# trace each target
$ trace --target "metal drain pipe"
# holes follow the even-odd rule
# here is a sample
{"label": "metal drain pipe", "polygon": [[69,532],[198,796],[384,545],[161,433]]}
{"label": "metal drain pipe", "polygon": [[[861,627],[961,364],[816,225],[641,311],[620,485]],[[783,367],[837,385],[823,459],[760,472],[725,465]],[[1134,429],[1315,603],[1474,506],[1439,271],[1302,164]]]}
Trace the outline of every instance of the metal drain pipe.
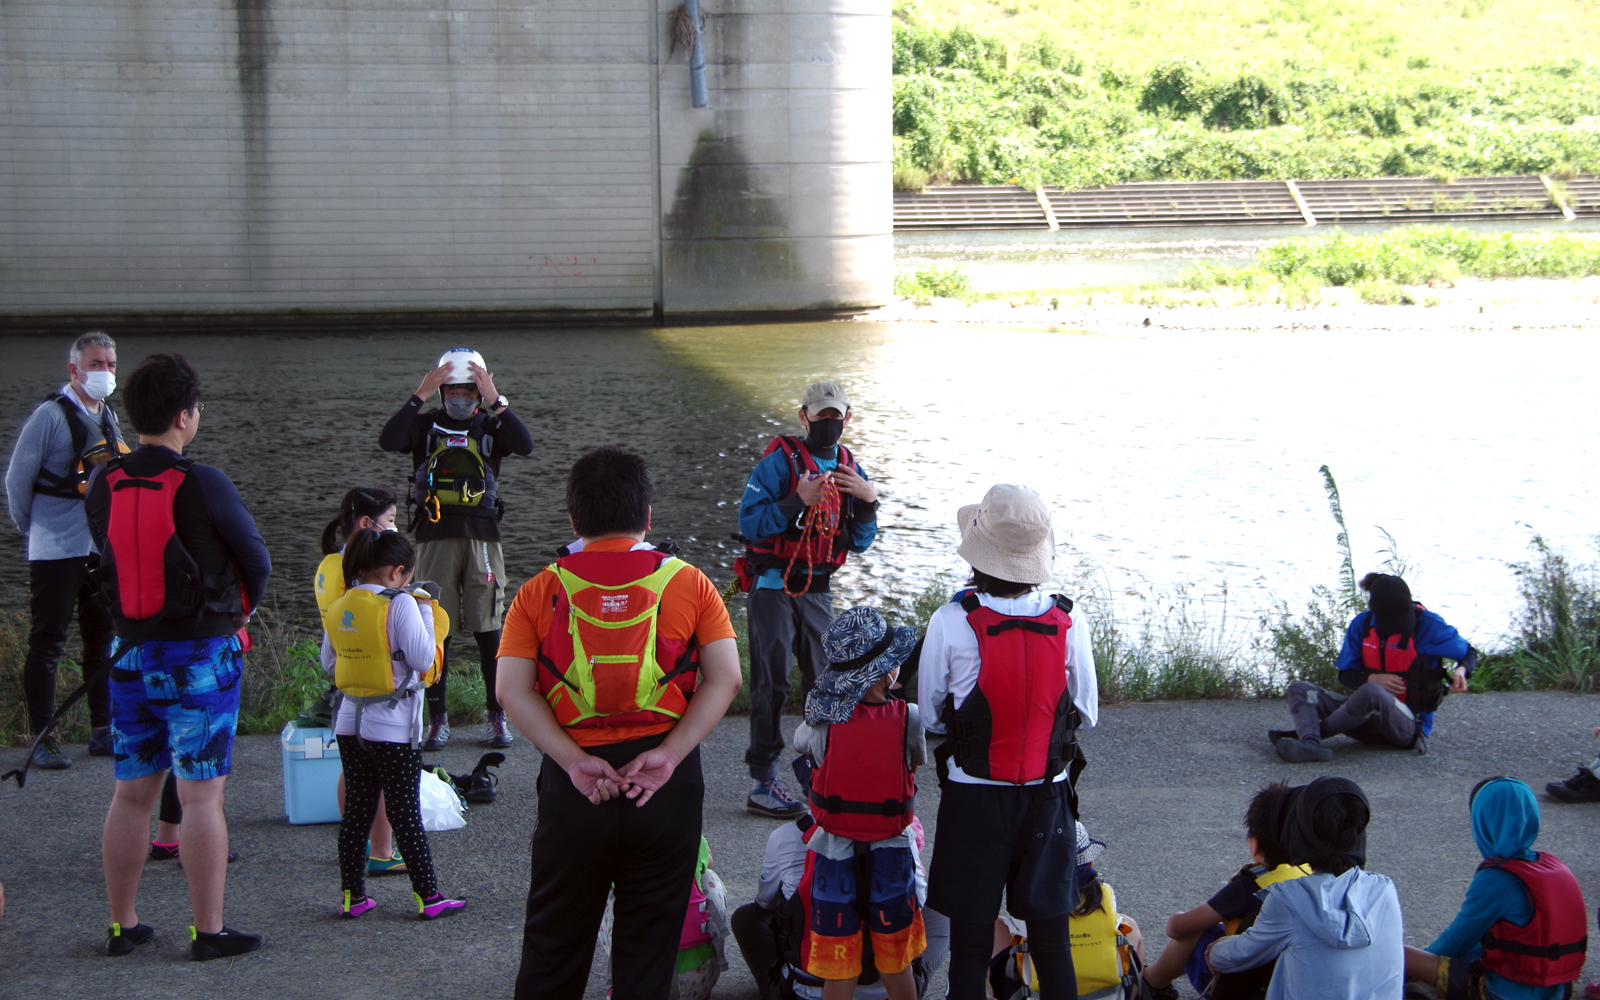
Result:
{"label": "metal drain pipe", "polygon": [[684,0],[684,7],[694,28],[694,40],[689,53],[689,66],[691,103],[693,108],[705,108],[708,104],[708,96],[705,75],[705,59],[703,42],[704,26],[699,0]]}

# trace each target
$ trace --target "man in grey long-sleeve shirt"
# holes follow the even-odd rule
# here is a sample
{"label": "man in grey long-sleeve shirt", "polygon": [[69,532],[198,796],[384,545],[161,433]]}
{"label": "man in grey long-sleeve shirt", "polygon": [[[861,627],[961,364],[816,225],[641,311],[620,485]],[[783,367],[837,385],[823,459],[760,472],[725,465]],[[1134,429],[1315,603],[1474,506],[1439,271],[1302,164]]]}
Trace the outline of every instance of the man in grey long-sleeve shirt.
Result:
{"label": "man in grey long-sleeve shirt", "polygon": [[[32,728],[36,733],[47,724],[55,709],[56,670],[75,610],[84,645],[82,672],[87,677],[107,661],[112,637],[112,616],[99,600],[88,574],[95,553],[84,509],[81,485],[90,466],[125,450],[115,412],[104,400],[115,388],[116,353],[114,341],[102,332],[80,335],[69,350],[69,382],[33,411],[20,433],[5,477],[10,516],[29,543],[31,627],[23,671],[24,690]],[[111,753],[108,679],[103,678],[87,693],[92,729],[89,753],[105,757]],[[34,768],[59,769],[71,766],[53,734],[34,751]]]}

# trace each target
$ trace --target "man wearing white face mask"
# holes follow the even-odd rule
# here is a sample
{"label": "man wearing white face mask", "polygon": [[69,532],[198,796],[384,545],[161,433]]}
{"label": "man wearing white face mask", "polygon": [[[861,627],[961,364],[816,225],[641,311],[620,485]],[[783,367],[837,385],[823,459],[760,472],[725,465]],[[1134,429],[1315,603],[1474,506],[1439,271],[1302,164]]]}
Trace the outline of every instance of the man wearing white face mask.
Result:
{"label": "man wearing white face mask", "polygon": [[[35,410],[21,430],[5,477],[10,516],[28,541],[32,622],[22,678],[31,725],[35,733],[47,724],[55,710],[56,669],[75,610],[84,644],[82,673],[91,677],[109,656],[113,625],[109,611],[97,600],[87,574],[95,555],[84,510],[84,487],[89,469],[114,455],[127,452],[115,412],[105,400],[115,389],[116,352],[114,341],[103,332],[88,332],[77,338],[69,351],[69,381]],[[87,693],[92,729],[88,752],[99,757],[111,755],[109,684],[104,677]],[[62,769],[71,766],[53,734],[35,749],[33,768]]]}

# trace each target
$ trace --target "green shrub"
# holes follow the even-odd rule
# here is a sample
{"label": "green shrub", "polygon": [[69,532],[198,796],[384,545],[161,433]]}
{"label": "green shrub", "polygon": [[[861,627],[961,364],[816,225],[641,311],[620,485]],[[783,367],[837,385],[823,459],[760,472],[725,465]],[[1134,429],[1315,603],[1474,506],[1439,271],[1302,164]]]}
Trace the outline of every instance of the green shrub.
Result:
{"label": "green shrub", "polygon": [[894,276],[893,289],[895,294],[911,298],[924,303],[934,297],[972,299],[976,293],[969,276],[958,267],[923,266],[913,272],[897,271]]}
{"label": "green shrub", "polygon": [[1392,305],[1413,305],[1416,301],[1404,287],[1384,279],[1373,279],[1355,282],[1352,286],[1362,301],[1369,304]]}

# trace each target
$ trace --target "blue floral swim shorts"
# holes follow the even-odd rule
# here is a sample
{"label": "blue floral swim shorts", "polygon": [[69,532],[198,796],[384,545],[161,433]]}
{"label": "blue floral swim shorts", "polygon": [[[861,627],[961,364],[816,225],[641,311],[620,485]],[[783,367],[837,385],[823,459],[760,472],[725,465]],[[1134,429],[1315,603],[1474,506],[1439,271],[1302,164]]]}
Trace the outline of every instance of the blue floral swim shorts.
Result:
{"label": "blue floral swim shorts", "polygon": [[[117,780],[133,780],[171,768],[178,778],[201,780],[227,775],[231,767],[231,751],[237,723],[242,669],[241,641],[234,635],[193,640],[141,642],[112,668],[111,685],[114,773]],[[124,641],[119,639],[113,653],[120,652]]]}

